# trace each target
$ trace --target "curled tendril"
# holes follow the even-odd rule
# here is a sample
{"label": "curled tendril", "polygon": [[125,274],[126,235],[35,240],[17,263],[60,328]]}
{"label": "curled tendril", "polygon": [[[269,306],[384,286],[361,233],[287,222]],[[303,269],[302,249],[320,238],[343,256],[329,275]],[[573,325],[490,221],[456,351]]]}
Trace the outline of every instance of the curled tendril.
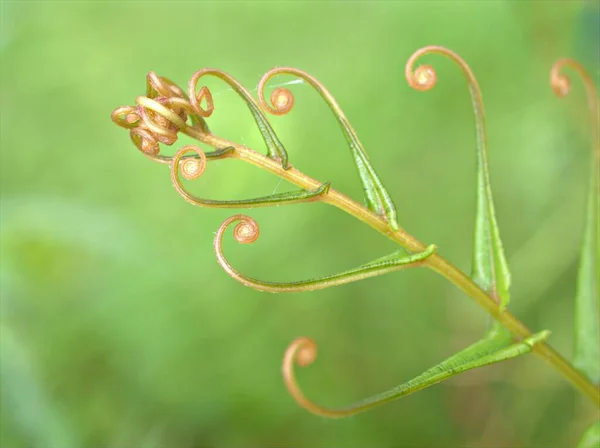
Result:
{"label": "curled tendril", "polygon": [[[481,154],[486,158],[487,148],[487,134],[485,120],[485,116],[481,91],[474,75],[467,63],[456,53],[444,47],[438,46],[428,46],[420,49],[411,55],[406,64],[405,69],[405,76],[410,86],[415,89],[421,91],[426,91],[432,89],[435,85],[437,81],[437,75],[433,67],[429,65],[422,65],[414,69],[416,61],[421,57],[428,54],[440,54],[449,58],[458,65],[465,76],[471,94],[476,123],[476,127],[478,146],[481,150]],[[484,161],[483,168],[487,177],[487,162]]]}
{"label": "curled tendril", "polygon": [[[185,129],[187,115],[185,110],[185,106],[181,108],[182,104],[171,100],[171,98],[164,97],[160,97],[153,99],[143,96],[136,98],[136,103],[141,111],[146,115],[142,118],[148,128],[156,134],[162,136],[168,137],[170,139],[176,139],[176,133],[178,130]],[[176,113],[173,109],[173,107],[179,109]]]}
{"label": "curled tendril", "polygon": [[260,230],[255,220],[251,219],[240,219],[234,228],[233,233],[234,239],[238,242],[242,244],[250,244],[255,242],[258,238],[260,234]]}
{"label": "curled tendril", "polygon": [[164,156],[160,156],[159,153],[160,149],[158,141],[154,135],[149,130],[139,127],[131,129],[130,134],[131,139],[135,146],[142,151],[142,153],[151,159],[157,161],[162,162],[167,160]]}
{"label": "curled tendril", "polygon": [[146,82],[147,88],[146,96],[139,96],[136,100],[136,107],[126,106],[115,109],[111,115],[113,122],[119,126],[130,130],[130,137],[137,148],[152,160],[165,164],[171,163],[172,157],[159,155],[160,149],[160,143],[171,145],[177,141],[179,131],[185,131],[188,126],[186,122],[189,115],[194,126],[204,133],[209,131],[202,118],[195,115],[195,110],[189,102],[185,93],[170,80],[150,72],[147,76]]}
{"label": "curled tendril", "polygon": [[284,115],[291,111],[295,101],[293,93],[288,89],[284,87],[278,87],[272,93],[270,99],[271,105],[265,99],[265,91],[267,82],[274,77],[283,74],[295,76],[305,81],[314,88],[325,101],[334,114],[341,126],[346,138],[353,150],[359,151],[366,156],[366,154],[356,132],[352,127],[341,108],[333,96],[324,85],[311,75],[304,71],[293,67],[277,67],[266,72],[260,80],[258,86],[258,96],[260,106],[265,110],[274,115]]}
{"label": "curled tendril", "polygon": [[[194,73],[188,85],[188,93],[191,104],[196,114],[202,117],[209,117],[214,112],[214,104],[212,95],[208,87],[202,86],[197,94],[199,80],[205,76],[213,76],[218,78],[225,82],[241,97],[248,107],[254,118],[267,146],[268,156],[280,161],[283,168],[287,170],[289,168],[287,152],[278,138],[275,132],[252,96],[245,87],[241,84],[232,76],[218,69],[206,68]],[[206,108],[202,108],[202,102],[206,103]]]}
{"label": "curled tendril", "polygon": [[282,372],[285,384],[292,398],[301,406],[312,413],[323,417],[332,418],[341,418],[357,414],[370,408],[374,405],[382,404],[386,401],[379,401],[376,399],[369,399],[352,406],[340,409],[333,409],[322,406],[312,401],[305,396],[300,387],[296,378],[295,373],[294,365],[297,364],[301,367],[307,367],[315,362],[317,354],[317,345],[311,338],[305,337],[301,337],[294,340],[288,347],[284,355],[282,366]]}
{"label": "curled tendril", "polygon": [[253,242],[258,238],[259,228],[256,222],[249,216],[239,214],[226,219],[219,228],[214,239],[214,247],[218,261],[227,274],[244,285],[260,291],[273,292],[294,292],[313,291],[356,281],[411,267],[416,267],[422,265],[424,261],[436,251],[437,247],[433,245],[428,246],[423,252],[412,255],[403,256],[399,251],[356,268],[339,273],[307,280],[292,282],[268,282],[255,279],[244,275],[237,271],[229,262],[224,255],[222,245],[224,233],[231,224],[238,221],[254,231],[255,238],[250,241],[241,241],[234,230],[234,238],[239,242],[244,243]]}
{"label": "curled tendril", "polygon": [[291,91],[284,87],[279,87],[274,89],[270,97],[271,102],[275,107],[271,109],[269,105],[269,112],[275,115],[283,115],[290,111],[293,107],[295,99]]}
{"label": "curled tendril", "polygon": [[[215,208],[252,208],[295,203],[316,201],[329,192],[330,184],[326,183],[317,189],[312,191],[305,190],[275,194],[269,196],[240,200],[220,200],[204,199],[196,196],[187,191],[180,179],[180,175],[189,180],[196,179],[202,175],[206,166],[207,156],[198,146],[188,145],[181,148],[173,157],[171,164],[171,179],[175,188],[182,197],[192,205]],[[235,147],[228,147],[214,152],[210,155],[214,158],[223,158],[228,157],[235,151]]]}
{"label": "curled tendril", "polygon": [[160,97],[153,99],[146,97],[139,97],[135,100],[138,105],[137,112],[141,119],[144,128],[150,131],[158,141],[167,145],[172,145],[177,139],[177,134],[180,130],[185,128],[187,115],[185,110],[179,108],[175,111],[168,108],[169,98]]}
{"label": "curled tendril", "polygon": [[305,337],[301,337],[294,340],[288,347],[284,355],[282,366],[282,372],[285,384],[290,394],[300,406],[317,415],[332,418],[339,418],[353,414],[354,412],[350,410],[335,410],[324,407],[313,402],[306,397],[299,386],[295,375],[294,364],[298,364],[301,367],[306,367],[314,363],[317,355],[317,346],[313,339]]}
{"label": "curled tendril", "polygon": [[568,76],[561,73],[562,69],[567,67],[573,69],[582,79],[586,90],[588,105],[592,118],[593,136],[594,152],[597,158],[600,158],[600,109],[598,99],[598,94],[593,79],[580,63],[572,59],[564,58],[557,61],[552,67],[550,77],[550,84],[555,94],[559,97],[564,97],[570,92],[571,82]]}
{"label": "curled tendril", "polygon": [[147,76],[147,95],[149,98],[164,97],[176,97],[185,98],[185,93],[171,80],[165,77],[160,77],[153,72],[149,72]]}
{"label": "curled tendril", "polygon": [[131,106],[122,106],[115,109],[111,114],[111,120],[116,124],[121,127],[128,129],[134,128],[138,125],[140,117],[136,114],[135,115],[136,108]]}
{"label": "curled tendril", "polygon": [[313,413],[324,417],[339,418],[357,414],[416,392],[436,384],[462,372],[504,361],[531,352],[535,345],[546,340],[551,333],[545,330],[530,336],[521,342],[513,343],[511,335],[496,328],[492,328],[483,338],[420,374],[412,379],[385,391],[343,408],[335,409],[324,407],[308,399],[302,391],[295,376],[294,366],[307,367],[315,361],[317,353],[317,346],[312,339],[305,337],[298,338],[289,345],[283,358],[282,371],[285,384],[289,392],[299,405]]}
{"label": "curled tendril", "polygon": [[[200,116],[204,118],[210,117],[214,111],[214,102],[211,91],[206,86],[202,86],[197,94],[195,93],[190,97],[190,101],[193,108],[196,113]],[[207,103],[206,104],[206,108],[201,107],[203,102]]]}
{"label": "curled tendril", "polygon": [[[190,80],[188,84],[188,95],[192,106],[197,114],[204,117],[210,117],[214,111],[214,103],[212,95],[209,88],[203,85],[196,94],[200,80],[205,76],[213,76],[224,81],[238,93],[246,103],[255,102],[251,95],[243,85],[232,76],[227,73],[217,69],[209,68],[205,68],[195,72]],[[206,108],[202,108],[201,104],[204,100],[207,104]]]}
{"label": "curled tendril", "polygon": [[429,65],[421,65],[414,70],[414,66],[417,60],[421,57],[428,54],[440,54],[448,57],[456,63],[460,67],[468,81],[470,89],[474,90],[474,96],[478,97],[478,101],[482,103],[480,90],[474,75],[466,62],[456,53],[444,47],[438,46],[427,46],[418,50],[410,56],[405,67],[405,76],[410,86],[417,90],[424,91],[432,89],[435,85],[437,81],[437,75],[434,68]]}
{"label": "curled tendril", "polygon": [[488,155],[486,122],[481,91],[473,73],[468,65],[459,55],[448,49],[438,46],[428,46],[418,50],[408,59],[405,69],[405,76],[410,86],[420,91],[425,91],[435,87],[437,77],[434,69],[428,65],[423,65],[414,70],[416,61],[422,56],[429,54],[440,54],[447,57],[457,64],[465,76],[468,86],[475,118],[477,146],[477,203],[472,271],[472,279],[504,308],[509,300],[510,273],[500,237],[494,208],[488,162]]}
{"label": "curled tendril", "polygon": [[561,70],[566,67],[573,69],[581,78],[586,89],[589,112],[592,120],[592,158],[591,175],[587,200],[585,224],[579,262],[578,277],[575,298],[575,328],[573,364],[593,382],[597,384],[600,380],[600,366],[597,361],[600,357],[600,323],[598,313],[598,302],[600,282],[600,130],[600,114],[598,94],[593,80],[583,66],[571,59],[560,59],[552,67],[550,80],[551,86],[557,96],[562,97],[569,93],[571,84],[569,78],[565,75],[561,74]]}
{"label": "curled tendril", "polygon": [[270,97],[270,103],[265,100],[265,93],[266,85],[271,78],[281,74],[287,74],[296,76],[307,82],[319,92],[325,98],[328,103],[336,108],[343,114],[336,101],[326,88],[315,78],[306,72],[302,70],[291,67],[277,67],[266,72],[260,80],[258,86],[258,96],[260,106],[271,114],[279,116],[284,115],[291,111],[295,102],[293,93],[288,89],[284,87],[279,87],[274,89]]}
{"label": "curled tendril", "polygon": [[270,104],[265,100],[265,88],[269,80],[275,76],[285,74],[295,76],[305,81],[314,88],[325,101],[336,118],[355,159],[366,195],[366,200],[368,207],[387,219],[393,230],[398,230],[397,213],[392,200],[372,166],[355,130],[351,125],[341,108],[333,96],[324,85],[311,75],[304,71],[293,67],[276,67],[265,73],[258,84],[258,95],[260,107],[274,115],[285,115],[292,109],[295,101],[292,93],[289,89],[282,87],[277,88],[271,93]]}

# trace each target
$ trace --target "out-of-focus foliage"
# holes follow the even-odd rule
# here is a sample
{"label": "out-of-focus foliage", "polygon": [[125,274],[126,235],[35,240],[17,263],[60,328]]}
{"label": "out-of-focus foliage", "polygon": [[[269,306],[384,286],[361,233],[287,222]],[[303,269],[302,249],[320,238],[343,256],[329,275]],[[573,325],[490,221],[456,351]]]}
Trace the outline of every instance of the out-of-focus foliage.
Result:
{"label": "out-of-focus foliage", "polygon": [[[549,69],[556,58],[575,55],[597,76],[597,6],[588,2],[425,2],[2,2],[0,30],[1,109],[0,220],[1,388],[0,445],[14,447],[129,446],[133,447],[284,446],[574,446],[594,411],[565,383],[534,356],[482,369],[349,420],[324,421],[300,409],[287,394],[280,376],[280,359],[287,344],[300,334],[314,338],[321,348],[316,365],[299,374],[308,394],[324,404],[344,404],[405,380],[481,337],[488,319],[467,297],[429,271],[414,270],[309,294],[273,295],[247,289],[230,279],[217,265],[211,246],[214,231],[229,212],[190,207],[171,187],[167,168],[151,163],[133,147],[126,132],[110,123],[110,112],[145,92],[145,75],[150,69],[183,85],[197,68],[220,67],[253,89],[262,73],[275,65],[293,65],[308,71],[328,86],[343,107],[398,208],[399,224],[469,272],[474,214],[475,146],[472,113],[463,78],[450,61],[432,57],[440,81],[428,94],[412,91],[403,79],[403,65],[413,50],[432,43],[454,49],[470,64],[481,85],[488,119],[491,173],[497,216],[513,278],[511,309],[533,329],[551,328],[553,345],[568,356],[572,350],[573,298],[589,161],[584,91],[576,85],[568,99],[557,101],[548,85]],[[277,281],[341,271],[396,248],[360,223],[321,203],[250,211],[261,227],[261,240],[249,248],[229,243],[226,248],[239,267],[253,276]],[[360,199],[360,184],[336,122],[315,92],[297,83],[295,111],[272,121],[296,167]],[[234,161],[213,162],[198,184],[204,196],[227,199],[258,196],[289,188],[266,173]],[[261,139],[244,104],[225,85],[210,81],[217,109],[209,122],[214,133],[261,149]]]}
{"label": "out-of-focus foliage", "polygon": [[596,421],[586,431],[583,436],[578,445],[578,448],[592,448],[600,446],[600,421]]}

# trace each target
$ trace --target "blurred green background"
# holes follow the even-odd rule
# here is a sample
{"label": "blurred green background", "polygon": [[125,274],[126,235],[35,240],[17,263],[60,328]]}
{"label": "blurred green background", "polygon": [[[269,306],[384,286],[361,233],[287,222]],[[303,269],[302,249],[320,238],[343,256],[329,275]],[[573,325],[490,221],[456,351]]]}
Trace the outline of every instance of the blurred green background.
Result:
{"label": "blurred green background", "polygon": [[[319,344],[318,362],[298,374],[308,396],[328,406],[344,405],[406,380],[482,336],[489,319],[467,296],[430,271],[411,270],[315,293],[275,295],[253,291],[231,280],[217,265],[212,248],[213,233],[232,211],[195,208],[184,201],[171,187],[167,168],[147,161],[132,145],[127,132],[111,123],[110,112],[145,92],[145,74],[151,70],[185,85],[195,69],[221,67],[253,90],[263,72],[276,65],[292,65],[308,71],[328,86],[348,115],[397,205],[401,225],[469,272],[474,215],[475,143],[469,96],[460,71],[448,60],[431,55],[440,82],[431,93],[410,90],[402,74],[406,59],[419,47],[438,43],[456,51],[471,64],[483,91],[488,119],[493,186],[500,225],[513,276],[512,309],[532,330],[552,329],[551,343],[567,356],[571,355],[573,295],[589,161],[589,139],[583,90],[577,79],[570,97],[556,100],[548,84],[550,66],[558,57],[577,57],[598,75],[598,6],[587,2],[447,1],[397,2],[1,2],[1,398],[1,447],[492,447],[572,447],[597,412],[569,385],[534,355],[475,371],[359,416],[328,421],[301,410],[286,392],[279,370],[284,349],[297,336],[311,336]],[[249,211],[261,226],[262,238],[249,248],[226,241],[226,251],[241,271],[268,280],[292,280],[344,270],[394,250],[393,243],[336,209],[318,203]],[[360,185],[345,142],[327,107],[306,84],[295,84],[296,106],[290,115],[272,120],[296,167],[360,200]],[[195,185],[204,196],[232,200],[288,189],[271,175],[237,161],[217,161]],[[209,79],[217,110],[208,122],[216,134],[264,150],[246,107],[225,84]]]}

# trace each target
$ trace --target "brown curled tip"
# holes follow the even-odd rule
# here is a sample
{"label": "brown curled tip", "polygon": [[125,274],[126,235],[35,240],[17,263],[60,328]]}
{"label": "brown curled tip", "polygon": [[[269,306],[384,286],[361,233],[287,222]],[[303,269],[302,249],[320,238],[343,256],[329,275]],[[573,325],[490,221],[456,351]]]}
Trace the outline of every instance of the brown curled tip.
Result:
{"label": "brown curled tip", "polygon": [[130,137],[137,148],[145,155],[152,160],[164,164],[170,164],[173,157],[160,155],[160,144],[171,145],[177,141],[179,132],[187,130],[188,115],[195,112],[183,91],[167,78],[157,76],[154,72],[149,72],[146,78],[146,96],[137,96],[135,106],[123,106],[114,110],[111,115],[112,121],[119,126],[130,130]]}
{"label": "brown curled tip", "polygon": [[131,106],[122,106],[115,109],[111,114],[111,120],[117,125],[124,128],[129,129],[137,126],[139,122],[140,118],[136,112],[136,108]]}
{"label": "brown curled tip", "polygon": [[[143,96],[136,97],[136,103],[138,106],[138,114],[140,110],[145,112],[146,118],[142,117],[146,125],[157,134],[166,134],[171,132],[175,132],[186,127],[186,123],[187,115],[185,107],[181,107],[180,102],[175,98],[162,97],[150,98]],[[157,129],[152,129],[153,125]]]}
{"label": "brown curled tip", "polygon": [[249,217],[244,217],[247,219],[244,219],[235,226],[233,233],[235,240],[243,244],[250,244],[254,242],[258,239],[260,232],[259,228],[255,220]]}
{"label": "brown curled tip", "polygon": [[598,94],[594,80],[582,65],[574,59],[564,58],[559,60],[552,66],[550,77],[550,84],[555,94],[560,97],[563,97],[569,93],[571,84],[569,78],[561,72],[563,68],[569,68],[576,72],[583,82],[586,92],[588,107],[591,117],[593,151],[597,158],[600,158],[600,110]]}
{"label": "brown curled tip", "polygon": [[265,92],[266,84],[270,79],[278,74],[290,74],[298,76],[302,78],[309,75],[300,70],[289,67],[279,67],[270,70],[263,75],[258,85],[258,100],[261,107],[271,114],[278,116],[284,115],[291,111],[294,105],[295,99],[293,93],[288,89],[284,87],[279,87],[273,90],[270,96],[270,105],[265,98]]}
{"label": "brown curled tip", "polygon": [[176,97],[185,98],[185,93],[173,82],[169,79],[164,77],[160,77],[153,72],[149,72],[147,75],[147,95],[149,98],[153,98],[161,96],[164,97]]}
{"label": "brown curled tip", "polygon": [[143,153],[148,156],[153,157],[158,155],[159,151],[159,145],[157,140],[153,134],[146,129],[139,127],[135,127],[130,130],[130,136],[132,141],[137,148]]}
{"label": "brown curled tip", "polygon": [[215,236],[215,252],[222,254],[221,246],[223,235],[227,228],[233,223],[239,221],[237,225],[234,227],[233,234],[236,241],[243,244],[250,244],[254,242],[258,239],[260,232],[259,226],[254,219],[249,216],[242,214],[236,214],[226,219],[219,227]]}
{"label": "brown curled tip", "polygon": [[[183,187],[180,182],[177,182],[177,173],[181,173],[184,178],[188,180],[193,180],[199,178],[205,170],[207,161],[205,153],[198,147],[193,145],[186,145],[177,151],[173,158],[171,170],[175,186],[178,190]],[[198,157],[188,157],[184,159],[182,158],[189,153],[193,153]]]}
{"label": "brown curled tip", "polygon": [[[295,363],[302,367],[310,366],[315,361],[317,353],[317,347],[315,342],[311,339],[307,337],[301,337],[294,340],[288,347],[284,355],[282,366],[282,372],[285,384],[291,396],[297,401],[299,405],[316,414],[323,415],[323,409],[319,406],[307,399],[300,388],[295,377],[294,368]],[[330,416],[327,412],[326,416]]]}
{"label": "brown curled tip", "polygon": [[289,112],[293,107],[295,99],[291,91],[286,88],[282,87],[277,87],[272,93],[270,97],[271,103],[273,106],[271,109],[269,105],[265,107],[269,108],[269,112],[275,115],[283,115]]}
{"label": "brown curled tip", "polygon": [[[212,95],[208,87],[204,86],[200,89],[198,94],[194,96],[191,102],[194,108],[198,115],[204,118],[210,117],[214,111],[214,103]],[[206,104],[206,108],[202,108],[202,104],[203,100]]]}
{"label": "brown curled tip", "polygon": [[306,367],[310,365],[315,361],[317,353],[317,347],[315,341],[307,337],[300,337],[293,341],[288,347],[284,356],[283,369],[283,373],[286,378],[290,377],[290,372],[294,362],[295,362],[302,367]]}
{"label": "brown curled tip", "polygon": [[360,407],[353,407],[345,409],[330,409],[313,402],[306,397],[299,386],[295,376],[294,365],[297,364],[301,367],[305,367],[310,365],[315,361],[317,353],[317,345],[313,340],[307,337],[301,337],[294,340],[288,347],[284,355],[282,366],[282,371],[284,382],[290,394],[299,405],[314,414],[325,417],[332,418],[340,418],[356,414],[362,410]]}
{"label": "brown curled tip", "polygon": [[560,97],[564,97],[570,92],[571,82],[569,76],[557,74],[557,76],[551,78],[551,86],[556,96]]}
{"label": "brown curled tip", "polygon": [[467,77],[471,84],[476,84],[475,78],[472,72],[464,60],[456,53],[444,47],[431,45],[421,48],[412,54],[408,60],[405,67],[405,76],[409,85],[416,90],[424,91],[429,90],[435,86],[437,79],[436,71],[429,65],[422,65],[414,69],[416,61],[421,57],[427,54],[441,54],[448,57],[458,64]]}
{"label": "brown curled tip", "polygon": [[[195,72],[190,80],[188,84],[188,94],[192,108],[194,109],[195,113],[201,117],[206,118],[210,117],[214,111],[214,103],[211,91],[207,86],[202,86],[197,94],[196,92],[198,80],[207,73],[212,73],[213,69],[203,69]],[[203,102],[207,105],[204,109],[202,106]]]}
{"label": "brown curled tip", "polygon": [[411,72],[411,77],[407,78],[410,85],[417,90],[422,91],[426,91],[431,89],[435,86],[437,79],[437,75],[433,67],[429,65],[420,65],[414,72],[414,76]]}
{"label": "brown curled tip", "polygon": [[550,85],[555,94],[559,97],[565,97],[570,91],[571,85],[571,81],[569,77],[561,73],[561,70],[565,67],[571,67],[579,71],[583,68],[576,61],[565,58],[557,61],[552,67],[550,75]]}
{"label": "brown curled tip", "polygon": [[140,126],[150,131],[158,141],[167,145],[172,145],[177,139],[178,132],[186,127],[187,114],[184,109],[170,104],[169,98],[161,97],[153,99],[146,97],[139,97],[135,100],[138,105],[136,112],[140,117],[142,122]]}
{"label": "brown curled tip", "polygon": [[567,58],[557,60],[551,69],[550,78],[550,84],[555,94],[560,97],[564,97],[570,92],[571,82],[570,78],[568,76],[561,73],[562,69],[566,67],[570,68],[579,74],[583,81],[586,88],[590,103],[591,106],[593,102],[597,102],[597,95],[594,82],[583,66],[575,60]]}
{"label": "brown curled tip", "polygon": [[193,180],[199,178],[202,174],[206,166],[206,156],[197,159],[195,158],[188,158],[183,161],[180,166],[180,169],[183,177],[188,180]]}

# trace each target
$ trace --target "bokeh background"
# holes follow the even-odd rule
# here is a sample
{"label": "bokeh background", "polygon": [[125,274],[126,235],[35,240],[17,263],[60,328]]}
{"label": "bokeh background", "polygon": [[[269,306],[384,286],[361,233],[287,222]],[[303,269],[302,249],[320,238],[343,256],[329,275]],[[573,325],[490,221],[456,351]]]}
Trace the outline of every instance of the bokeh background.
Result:
{"label": "bokeh background", "polygon": [[[299,335],[315,338],[320,350],[316,364],[298,374],[308,396],[328,406],[344,405],[403,382],[479,338],[489,323],[487,316],[453,285],[426,270],[411,270],[314,293],[275,295],[253,291],[231,280],[217,265],[212,248],[213,233],[232,212],[192,207],[170,185],[168,169],[147,160],[132,146],[127,132],[110,122],[110,111],[144,93],[146,73],[151,70],[185,85],[195,69],[214,66],[233,74],[253,92],[262,73],[276,65],[293,65],[314,74],[333,92],[349,117],[397,204],[401,225],[469,272],[474,215],[475,143],[469,96],[460,71],[447,59],[429,56],[439,75],[438,87],[426,94],[410,90],[403,76],[404,63],[414,50],[429,44],[445,45],[468,60],[483,90],[488,119],[493,187],[501,230],[513,275],[511,310],[534,330],[552,329],[551,343],[567,356],[571,356],[573,297],[589,160],[589,137],[583,89],[577,80],[569,98],[556,100],[548,84],[550,66],[558,57],[577,57],[598,77],[598,5],[581,1],[261,2],[1,2],[1,320],[1,446],[53,448],[90,447],[572,447],[598,411],[534,355],[474,371],[359,416],[328,421],[301,410],[286,392],[279,371],[286,345]],[[361,223],[322,203],[249,211],[261,226],[262,238],[249,248],[228,241],[226,251],[241,271],[269,280],[291,280],[341,271],[393,251],[393,244]],[[360,185],[346,144],[328,108],[306,84],[292,84],[297,103],[292,114],[272,120],[296,167],[360,200]],[[237,161],[214,161],[196,185],[205,197],[229,199],[262,195],[291,188],[269,174]],[[225,84],[209,80],[217,108],[209,123],[215,134],[264,150],[246,107]],[[281,76],[274,85],[292,80]]]}

